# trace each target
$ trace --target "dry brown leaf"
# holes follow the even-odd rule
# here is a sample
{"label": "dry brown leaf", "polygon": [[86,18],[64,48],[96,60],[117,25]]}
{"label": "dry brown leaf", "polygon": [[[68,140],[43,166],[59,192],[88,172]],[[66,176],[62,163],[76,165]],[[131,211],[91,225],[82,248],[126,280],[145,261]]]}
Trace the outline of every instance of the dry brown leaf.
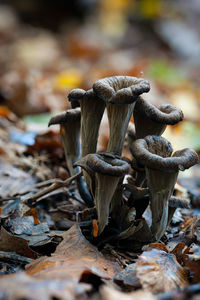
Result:
{"label": "dry brown leaf", "polygon": [[128,293],[124,293],[117,290],[112,287],[104,285],[101,289],[100,291],[101,297],[102,295],[103,300],[141,300],[154,300],[158,299],[158,298],[150,293],[150,292],[142,290],[139,290],[135,292]]}
{"label": "dry brown leaf", "polygon": [[28,241],[22,238],[11,234],[6,231],[4,227],[1,227],[0,236],[0,250],[2,251],[11,252],[15,252],[20,255],[34,259],[37,258],[37,254],[32,250],[30,249],[28,245]]}
{"label": "dry brown leaf", "polygon": [[5,198],[10,197],[18,193],[22,193],[23,191],[27,189],[28,186],[32,186],[35,184],[36,180],[29,174],[19,169],[14,167],[10,164],[5,163],[3,160],[0,160],[0,198]]}
{"label": "dry brown leaf", "polygon": [[113,278],[120,270],[120,268],[117,264],[105,259],[103,255],[92,245],[85,239],[80,230],[75,224],[73,227],[66,232],[63,236],[63,240],[58,246],[55,253],[50,257],[43,257],[38,259],[26,266],[26,271],[29,275],[33,275],[38,278],[46,278],[50,279],[57,278],[73,278],[78,281],[85,274],[94,274],[100,277],[108,280]]}
{"label": "dry brown leaf", "polygon": [[88,291],[92,288],[88,284],[82,283],[77,283],[72,280],[71,281],[55,279],[51,280],[44,280],[35,278],[28,276],[25,272],[21,272],[16,274],[8,275],[1,277],[0,282],[0,291],[2,296],[4,297],[0,299],[10,299],[15,300],[21,299],[36,300],[40,299],[45,300],[53,299],[62,300],[74,300],[79,297],[83,297],[87,291]]}
{"label": "dry brown leaf", "polygon": [[41,152],[43,150],[49,151],[50,152],[58,150],[63,152],[62,148],[63,149],[60,138],[59,133],[54,131],[49,131],[42,134],[38,134],[35,139],[35,144],[31,146],[28,146],[28,151],[32,152],[33,151]]}
{"label": "dry brown leaf", "polygon": [[140,281],[144,289],[156,294],[156,293],[167,292],[176,288],[181,287],[187,286],[189,284],[187,276],[187,271],[177,262],[176,257],[172,254],[166,253],[165,251],[154,249],[142,253],[138,259],[136,263],[136,274]]}
{"label": "dry brown leaf", "polygon": [[195,216],[187,217],[185,223],[180,226],[180,233],[182,230],[182,238],[181,236],[182,241],[189,245],[194,241],[195,237],[195,231],[197,230],[198,226],[198,225],[200,218],[198,215],[193,215]]}
{"label": "dry brown leaf", "polygon": [[150,251],[152,249],[156,249],[164,251],[167,253],[168,253],[168,250],[164,244],[158,243],[150,243],[147,247],[147,249],[145,250]]}
{"label": "dry brown leaf", "polygon": [[123,270],[115,276],[114,281],[116,283],[121,286],[122,286],[128,290],[132,290],[130,289],[141,287],[140,283],[137,277],[136,276],[136,265],[137,264],[133,263],[131,264],[130,264]]}

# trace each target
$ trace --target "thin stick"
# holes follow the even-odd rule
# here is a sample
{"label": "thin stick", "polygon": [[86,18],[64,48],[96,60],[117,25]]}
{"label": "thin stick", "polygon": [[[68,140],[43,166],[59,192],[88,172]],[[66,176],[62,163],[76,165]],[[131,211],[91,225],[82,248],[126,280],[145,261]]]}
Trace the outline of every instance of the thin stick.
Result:
{"label": "thin stick", "polygon": [[54,182],[48,187],[44,189],[43,190],[36,193],[35,194],[23,199],[22,201],[25,203],[27,203],[29,201],[36,202],[36,200],[47,194],[60,188],[66,187],[71,184],[71,182],[80,177],[83,173],[82,171],[63,181],[61,180],[52,181]]}
{"label": "thin stick", "polygon": [[27,264],[33,261],[33,259],[22,256],[14,252],[8,252],[0,251],[0,258],[1,260],[12,261],[23,264]]}
{"label": "thin stick", "polygon": [[37,188],[44,187],[50,184],[57,183],[55,182],[61,183],[64,181],[58,178],[53,178],[55,179],[51,179],[41,182],[40,182],[34,185],[34,188]]}

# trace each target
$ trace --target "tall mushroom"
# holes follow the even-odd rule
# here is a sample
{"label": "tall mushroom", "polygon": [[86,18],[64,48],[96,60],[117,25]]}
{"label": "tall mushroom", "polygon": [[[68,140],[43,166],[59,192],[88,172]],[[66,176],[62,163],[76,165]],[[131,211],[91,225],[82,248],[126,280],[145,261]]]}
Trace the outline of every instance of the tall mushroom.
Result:
{"label": "tall mushroom", "polygon": [[75,163],[76,166],[80,166],[89,174],[91,181],[91,188],[95,203],[97,212],[98,219],[99,235],[103,231],[108,222],[110,204],[120,178],[129,172],[130,168],[129,164],[126,162],[109,153],[102,153],[98,154],[89,154],[81,159]]}
{"label": "tall mushroom", "polygon": [[173,125],[183,120],[183,114],[181,110],[174,106],[169,104],[164,104],[158,107],[158,108],[144,100],[141,96],[136,102],[133,114],[134,115],[134,119],[136,132],[136,138],[143,138],[148,135],[158,135],[160,136],[164,131],[167,125]]}
{"label": "tall mushroom", "polygon": [[68,98],[71,103],[76,102],[79,100],[81,109],[81,156],[83,157],[90,153],[95,153],[96,151],[100,123],[105,109],[105,103],[100,99],[97,96],[92,89],[87,92],[81,89],[74,89],[69,93]]}
{"label": "tall mushroom", "polygon": [[149,82],[141,78],[132,77],[128,76],[112,76],[114,77],[109,77],[96,81],[93,86],[93,89],[100,99],[105,100],[106,104],[110,130],[110,134],[109,139],[107,150],[108,152],[112,152],[116,154],[121,155],[123,147],[125,135],[136,101],[139,95],[150,90]]}
{"label": "tall mushroom", "polygon": [[145,167],[147,182],[150,192],[150,205],[152,213],[152,221],[151,230],[155,240],[159,240],[165,232],[168,221],[168,203],[173,191],[177,178],[179,170],[187,169],[194,165],[198,162],[198,155],[194,150],[187,148],[176,152],[172,155],[173,150],[171,144],[164,138],[157,136],[148,136],[143,139],[139,139],[134,142],[132,148],[134,156],[139,163]]}
{"label": "tall mushroom", "polygon": [[[75,175],[79,171],[77,166],[74,170],[73,165],[80,157],[80,128],[81,112],[79,107],[75,109],[71,109],[57,115],[51,118],[49,122],[48,126],[59,124],[60,126],[60,132],[61,138],[64,148],[65,155],[67,166],[69,170],[71,176]],[[84,201],[90,206],[91,206],[93,202],[92,198],[87,189],[82,177],[78,177],[77,182],[79,192]]]}

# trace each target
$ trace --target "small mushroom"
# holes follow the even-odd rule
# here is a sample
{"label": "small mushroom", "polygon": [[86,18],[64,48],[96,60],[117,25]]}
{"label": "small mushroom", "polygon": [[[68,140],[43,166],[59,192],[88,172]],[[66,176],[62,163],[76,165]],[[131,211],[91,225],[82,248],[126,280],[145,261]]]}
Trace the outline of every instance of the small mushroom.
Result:
{"label": "small mushroom", "polygon": [[75,108],[77,109],[71,109],[63,112],[51,118],[48,125],[49,126],[57,124],[61,125],[60,126],[60,133],[62,142],[64,146],[65,156],[68,168],[71,176],[72,176],[76,173],[74,170],[73,165],[80,157],[80,127],[81,113],[80,108]]}
{"label": "small mushroom", "polygon": [[91,189],[94,199],[96,207],[98,219],[99,235],[103,231],[108,222],[109,212],[110,203],[113,196],[117,187],[119,181],[121,177],[128,173],[130,169],[130,167],[128,163],[109,153],[102,153],[98,154],[89,154],[81,159],[75,163],[76,166],[80,166],[89,174],[91,181]]}
{"label": "small mushroom", "polygon": [[100,99],[105,100],[106,104],[110,130],[109,142],[108,143],[107,152],[112,152],[116,154],[121,155],[123,147],[126,131],[137,99],[139,95],[150,90],[149,82],[141,78],[132,77],[128,76],[112,76],[114,77],[109,77],[96,81],[93,86],[93,89]]}
{"label": "small mushroom", "polygon": [[164,104],[158,107],[158,108],[144,100],[141,96],[136,102],[133,114],[134,115],[134,119],[137,139],[139,138],[143,138],[148,135],[162,135],[167,125],[173,125],[183,120],[183,114],[181,110],[174,106],[169,104]]}
{"label": "small mushroom", "polygon": [[135,157],[138,162],[145,167],[147,182],[150,192],[150,205],[152,213],[152,221],[151,230],[155,240],[159,240],[165,232],[168,222],[168,206],[169,200],[173,192],[174,186],[176,182],[179,170],[183,171],[198,163],[198,155],[194,150],[187,148],[176,152],[172,155],[173,150],[171,144],[164,138],[157,136],[148,136],[143,139],[139,139],[134,142],[132,150]]}
{"label": "small mushroom", "polygon": [[[60,126],[60,132],[61,138],[64,148],[65,155],[67,166],[69,170],[71,176],[72,176],[79,172],[79,168],[73,169],[73,165],[80,157],[80,128],[81,112],[79,107],[75,109],[71,109],[57,115],[51,118],[49,122],[48,126],[59,124]],[[84,201],[90,206],[92,205],[93,201],[91,196],[84,182],[82,177],[78,177],[77,182],[79,192]]]}
{"label": "small mushroom", "polygon": [[169,200],[169,204],[168,221],[168,225],[169,225],[177,208],[190,208],[190,204],[188,200],[186,199],[180,198],[175,196],[171,196],[171,198]]}
{"label": "small mushroom", "polygon": [[85,94],[85,90],[77,88],[78,89],[74,89],[69,93],[68,98],[68,99],[71,103],[71,107],[74,108],[80,107],[80,100]]}
{"label": "small mushroom", "polygon": [[79,100],[81,109],[81,156],[83,157],[90,153],[95,153],[96,151],[100,123],[105,109],[105,103],[100,99],[97,96],[92,89],[86,92],[85,90],[79,89],[74,89],[69,93],[68,98],[72,105]]}

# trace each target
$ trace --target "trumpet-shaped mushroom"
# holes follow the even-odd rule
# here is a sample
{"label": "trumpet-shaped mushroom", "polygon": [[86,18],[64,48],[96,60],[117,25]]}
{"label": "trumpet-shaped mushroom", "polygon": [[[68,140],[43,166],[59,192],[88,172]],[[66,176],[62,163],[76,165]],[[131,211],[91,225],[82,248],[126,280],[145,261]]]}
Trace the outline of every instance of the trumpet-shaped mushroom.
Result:
{"label": "trumpet-shaped mushroom", "polygon": [[98,154],[89,154],[81,159],[74,164],[77,166],[81,166],[89,175],[91,179],[91,188],[95,203],[97,212],[98,219],[98,223],[99,235],[103,231],[108,222],[109,212],[110,203],[113,196],[117,187],[120,178],[129,172],[130,168],[129,164],[126,162],[109,153],[102,153]]}
{"label": "trumpet-shaped mushroom", "polygon": [[159,240],[165,232],[168,222],[168,203],[173,191],[177,178],[179,170],[183,171],[198,163],[198,155],[194,150],[187,148],[176,152],[172,155],[173,150],[171,144],[164,138],[156,136],[148,136],[143,139],[136,140],[133,144],[133,153],[137,161],[145,167],[147,181],[150,192],[150,205],[152,213],[152,221],[151,230],[155,240]]}
{"label": "trumpet-shaped mushroom", "polygon": [[100,123],[105,109],[105,104],[102,100],[97,97],[92,89],[87,92],[81,89],[74,89],[69,93],[68,98],[71,103],[79,101],[81,109],[81,156],[83,157],[90,153],[95,153],[96,151]]}
{"label": "trumpet-shaped mushroom", "polygon": [[121,155],[123,147],[125,135],[136,101],[139,95],[150,90],[149,82],[141,78],[132,77],[128,76],[112,76],[114,77],[109,77],[96,81],[93,86],[93,90],[95,91],[99,98],[105,101],[106,103],[108,117],[110,130],[109,142],[108,143],[107,151],[115,153]]}
{"label": "trumpet-shaped mushroom", "polygon": [[148,135],[158,135],[160,136],[164,131],[167,125],[173,125],[183,120],[183,114],[181,110],[174,106],[169,104],[164,104],[162,105],[157,108],[157,107],[149,103],[140,97],[136,102],[133,114],[134,115],[134,119],[136,132],[136,137],[139,138],[143,138]]}
{"label": "trumpet-shaped mushroom", "polygon": [[[57,115],[51,118],[49,122],[48,126],[59,124],[60,126],[60,132],[61,138],[64,148],[65,155],[67,166],[69,170],[71,176],[75,175],[79,171],[77,166],[74,170],[73,165],[80,157],[80,128],[81,112],[79,107],[75,109],[71,109]],[[92,198],[87,189],[82,177],[79,177],[77,180],[78,189],[81,196],[88,205],[91,206],[93,202]]]}
{"label": "trumpet-shaped mushroom", "polygon": [[77,109],[71,109],[57,115],[51,118],[48,125],[49,126],[57,124],[61,125],[60,126],[60,133],[62,142],[64,146],[65,157],[70,174],[72,176],[76,173],[73,167],[73,165],[80,157],[80,127],[81,113],[80,108],[75,108]]}

